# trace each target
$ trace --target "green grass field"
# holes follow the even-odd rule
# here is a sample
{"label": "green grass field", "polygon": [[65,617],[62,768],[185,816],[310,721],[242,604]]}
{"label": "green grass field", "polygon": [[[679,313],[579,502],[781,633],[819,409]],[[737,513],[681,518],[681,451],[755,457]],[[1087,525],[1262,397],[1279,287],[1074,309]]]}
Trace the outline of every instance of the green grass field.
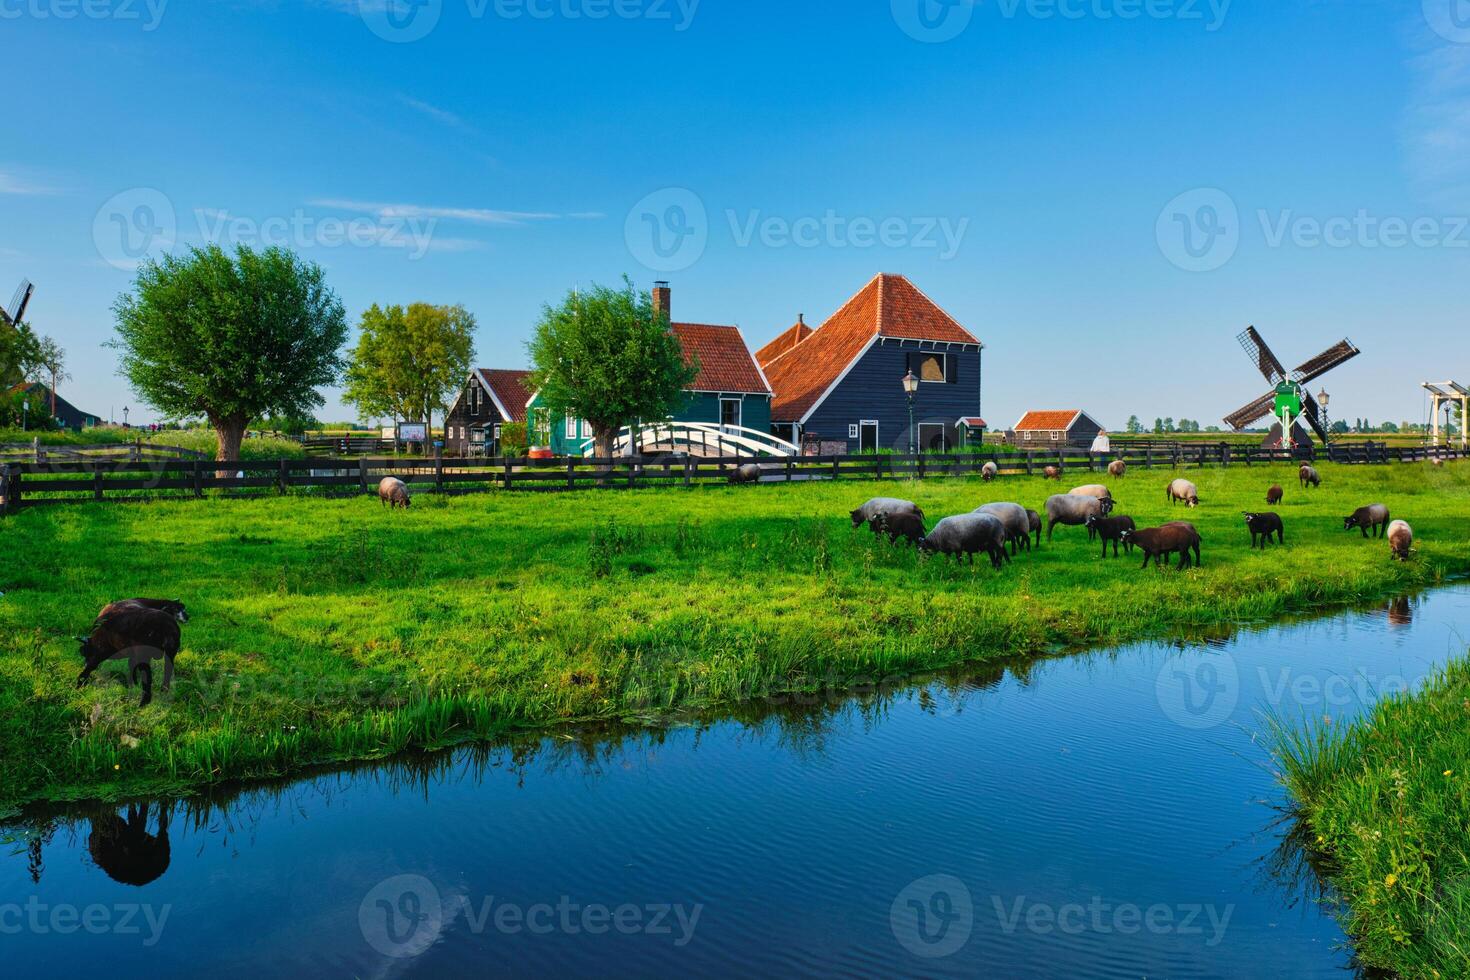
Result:
{"label": "green grass field", "polygon": [[1419,693],[1386,697],[1364,719],[1350,726],[1324,725],[1307,731],[1277,723],[1277,751],[1285,781],[1298,803],[1310,848],[1320,856],[1343,907],[1342,919],[1363,963],[1405,978],[1446,978],[1470,976],[1470,725],[1470,660],[1451,663]]}
{"label": "green grass field", "polygon": [[[115,795],[284,773],[307,763],[377,756],[525,728],[592,719],[652,720],[669,711],[700,710],[785,691],[834,688],[977,660],[1174,635],[1394,594],[1470,570],[1470,465],[1325,468],[1321,490],[1301,492],[1290,467],[1191,470],[1204,506],[1188,514],[1205,537],[1202,569],[1141,572],[1141,557],[1103,560],[1081,528],[1059,528],[1054,542],[998,571],[918,558],[851,529],[846,512],[870,496],[898,494],[919,501],[932,521],[998,499],[1039,508],[1058,484],[1014,477],[991,484],[952,478],[902,484],[849,482],[555,494],[493,493],[447,499],[421,495],[410,512],[385,512],[375,499],[276,498],[34,508],[0,522],[6,561],[0,586],[0,808],[31,800]],[[78,691],[76,637],[107,600],[137,595],[182,598],[191,610],[174,690],[143,710],[113,663]],[[1357,506],[1380,500],[1416,526],[1420,552],[1411,564],[1390,561],[1387,544],[1342,531],[1341,518]],[[1146,525],[1187,515],[1164,501],[1169,472],[1136,470],[1112,483],[1120,509]],[[1253,555],[1240,511],[1261,508],[1272,481],[1286,485],[1287,548]],[[1066,485],[1094,479],[1077,471]]]}

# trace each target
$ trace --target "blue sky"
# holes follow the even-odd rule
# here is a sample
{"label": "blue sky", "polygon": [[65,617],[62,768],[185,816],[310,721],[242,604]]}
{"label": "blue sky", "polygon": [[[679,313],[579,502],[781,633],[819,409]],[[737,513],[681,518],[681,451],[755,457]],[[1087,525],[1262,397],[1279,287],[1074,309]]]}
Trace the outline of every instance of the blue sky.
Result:
{"label": "blue sky", "polygon": [[[1335,416],[1422,420],[1419,381],[1470,376],[1465,293],[1470,275],[1470,3],[1456,0],[1050,0],[868,0],[846,4],[717,0],[430,0],[393,21],[384,9],[409,0],[237,0],[89,0],[0,0],[11,84],[3,95],[10,137],[0,149],[0,289],[29,276],[39,287],[28,318],[70,348],[74,380],[63,390],[88,411],[152,417],[116,374],[110,308],[141,252],[202,242],[284,240],[324,267],[353,319],[372,302],[462,303],[477,315],[483,366],[524,366],[524,342],[542,304],[588,282],[672,280],[676,319],[739,324],[754,347],[804,315],[817,324],[879,271],[904,273],[988,344],[984,414],[1004,426],[1029,407],[1084,407],[1115,428],[1132,413],[1215,421],[1265,388],[1235,344],[1235,333],[1254,322],[1292,365],[1348,334],[1366,354],[1328,378]],[[351,417],[332,394],[325,417]]]}

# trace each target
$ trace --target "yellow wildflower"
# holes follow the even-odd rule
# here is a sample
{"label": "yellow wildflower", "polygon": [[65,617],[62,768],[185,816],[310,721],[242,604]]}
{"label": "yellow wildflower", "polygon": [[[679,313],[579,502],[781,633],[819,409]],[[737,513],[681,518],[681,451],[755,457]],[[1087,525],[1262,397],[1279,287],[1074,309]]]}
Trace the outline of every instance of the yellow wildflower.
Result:
{"label": "yellow wildflower", "polygon": [[1385,877],[1384,882],[1385,886],[1391,888],[1396,884],[1398,877],[1396,874],[1391,873]]}

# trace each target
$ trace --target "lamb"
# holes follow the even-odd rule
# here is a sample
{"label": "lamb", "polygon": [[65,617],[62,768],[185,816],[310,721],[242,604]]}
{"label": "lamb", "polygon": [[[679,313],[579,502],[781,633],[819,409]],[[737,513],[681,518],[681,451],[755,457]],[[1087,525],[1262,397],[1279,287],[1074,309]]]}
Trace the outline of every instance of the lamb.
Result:
{"label": "lamb", "polygon": [[762,473],[761,466],[754,464],[744,464],[737,467],[730,473],[729,484],[754,484],[760,481]]}
{"label": "lamb", "polygon": [[1197,486],[1190,481],[1181,478],[1172,481],[1166,489],[1166,498],[1171,504],[1183,501],[1190,508],[1199,507],[1199,500]]}
{"label": "lamb", "polygon": [[104,607],[94,622],[94,626],[103,619],[128,607],[141,607],[163,612],[171,616],[180,624],[188,624],[189,616],[182,601],[178,600],[136,598],[116,601]]}
{"label": "lamb", "polygon": [[1410,525],[1402,520],[1395,520],[1388,526],[1388,538],[1394,558],[1401,561],[1407,561],[1413,552],[1414,533]]}
{"label": "lamb", "polygon": [[1115,460],[1108,465],[1107,470],[1110,476],[1117,478],[1122,478],[1126,476],[1127,465],[1124,460]]}
{"label": "lamb", "polygon": [[1025,550],[1030,550],[1030,540],[1031,526],[1026,509],[1015,503],[998,502],[984,505],[973,513],[990,515],[999,518],[1006,529],[1008,542],[1011,546],[1011,554],[1015,555],[1023,546]]}
{"label": "lamb", "polygon": [[997,464],[993,461],[988,461],[983,466],[981,470],[981,477],[984,482],[991,482],[997,478],[999,473]]}
{"label": "lamb", "polygon": [[868,523],[871,518],[880,514],[912,513],[922,521],[924,517],[922,510],[913,502],[895,498],[880,498],[871,499],[860,507],[850,512],[853,528],[855,529]]}
{"label": "lamb", "polygon": [[1131,553],[1133,544],[1123,538],[1124,532],[1136,530],[1136,522],[1130,517],[1124,516],[1116,517],[1089,517],[1087,526],[1102,542],[1102,557],[1106,559],[1109,541],[1113,546],[1113,554],[1115,558],[1119,556],[1119,543],[1123,544],[1126,551]]}
{"label": "lamb", "polygon": [[1194,556],[1192,564],[1196,566],[1200,564],[1201,538],[1194,526],[1187,522],[1172,522],[1157,528],[1123,532],[1123,542],[1135,544],[1145,553],[1144,570],[1152,559],[1162,569],[1165,559],[1177,553],[1180,557],[1179,569],[1183,570],[1191,566],[1191,550]]}
{"label": "lamb", "polygon": [[1034,510],[1027,509],[1027,515],[1030,527],[1030,532],[1035,540],[1035,546],[1039,548],[1041,543],[1042,520],[1040,514]]}
{"label": "lamb", "polygon": [[410,507],[411,502],[408,489],[405,483],[397,478],[389,477],[383,477],[378,486],[378,494],[383,504],[391,509],[396,509],[400,507],[406,509]]}
{"label": "lamb", "polygon": [[917,514],[904,512],[895,514],[879,513],[869,520],[869,525],[874,534],[888,536],[890,545],[902,538],[917,546],[926,536],[923,520]]}
{"label": "lamb", "polygon": [[89,635],[77,638],[86,663],[77,680],[77,687],[83,687],[92,673],[104,662],[114,659],[127,659],[129,664],[127,679],[129,686],[141,675],[143,688],[140,707],[149,705],[152,698],[152,659],[164,658],[163,690],[167,691],[171,685],[174,662],[182,641],[179,620],[168,612],[123,602],[110,605],[96,620]]}
{"label": "lamb", "polygon": [[1359,527],[1364,538],[1368,538],[1371,527],[1374,537],[1380,537],[1391,520],[1388,506],[1380,503],[1359,508],[1351,515],[1344,519],[1344,531]]}
{"label": "lamb", "polygon": [[1062,473],[1058,467],[1052,466],[1046,466],[1043,471],[1043,479],[1061,481]]}
{"label": "lamb", "polygon": [[1284,489],[1279,485],[1273,485],[1268,491],[1266,499],[1268,506],[1275,506],[1280,504],[1284,497]]}
{"label": "lamb", "polygon": [[991,514],[971,514],[944,518],[919,544],[920,551],[926,554],[940,553],[957,558],[964,554],[973,566],[975,553],[982,552],[989,554],[993,567],[998,569],[1010,559],[1005,550],[1006,531],[1001,521]]}
{"label": "lamb", "polygon": [[1089,517],[1106,517],[1110,510],[1105,501],[1090,496],[1076,496],[1069,494],[1059,494],[1049,498],[1045,505],[1048,523],[1047,532],[1047,541],[1051,540],[1054,529],[1057,524],[1068,526],[1086,526]]}
{"label": "lamb", "polygon": [[1244,512],[1245,522],[1251,534],[1252,544],[1252,550],[1256,547],[1259,539],[1260,549],[1265,550],[1267,544],[1272,542],[1273,534],[1276,538],[1276,543],[1284,544],[1284,525],[1281,516],[1273,512],[1259,513]]}
{"label": "lamb", "polygon": [[1302,488],[1305,489],[1309,484],[1315,488],[1320,487],[1321,481],[1320,475],[1314,467],[1308,464],[1303,464],[1299,470],[1299,478]]}

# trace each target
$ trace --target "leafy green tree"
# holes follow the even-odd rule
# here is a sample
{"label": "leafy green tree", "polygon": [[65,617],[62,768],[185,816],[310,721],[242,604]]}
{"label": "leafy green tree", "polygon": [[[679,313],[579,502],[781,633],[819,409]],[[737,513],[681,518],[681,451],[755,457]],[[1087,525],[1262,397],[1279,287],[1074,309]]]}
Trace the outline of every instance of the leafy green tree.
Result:
{"label": "leafy green tree", "polygon": [[205,417],[218,435],[217,460],[237,459],[245,427],[253,418],[307,416],[324,401],[317,389],[336,382],[343,368],[341,350],[347,335],[346,313],[337,295],[326,285],[321,268],[278,246],[256,251],[242,245],[232,257],[216,245],[146,262],[139,270],[131,293],[120,296],[114,307],[122,374],[144,401],[171,419]]}
{"label": "leafy green tree", "polygon": [[1164,422],[1161,418],[1156,418],[1154,423],[1153,432],[1157,435],[1162,435],[1165,431]]}
{"label": "leafy green tree", "polygon": [[617,430],[638,420],[663,421],[685,406],[687,388],[698,374],[697,358],[686,356],[665,314],[655,314],[650,295],[637,291],[626,276],[622,290],[594,285],[590,290],[570,292],[559,307],[546,306],[527,348],[534,368],[529,384],[540,391],[540,399],[552,413],[578,417],[591,424],[599,457],[611,457]]}
{"label": "leafy green tree", "polygon": [[1177,431],[1176,428],[1175,423],[1172,417],[1166,417],[1163,422],[1163,428],[1166,433],[1173,433]]}
{"label": "leafy green tree", "polygon": [[7,389],[27,380],[34,372],[41,355],[41,341],[25,322],[14,325],[0,325],[0,383]]}
{"label": "leafy green tree", "polygon": [[1144,430],[1142,424],[1137,415],[1131,415],[1128,420],[1126,426],[1126,433],[1133,435],[1141,434]]}
{"label": "leafy green tree", "polygon": [[375,304],[362,315],[358,345],[350,352],[344,400],[357,406],[363,419],[391,416],[395,420],[432,422],[433,410],[446,411],[447,398],[462,387],[474,360],[475,317],[461,306],[439,306],[414,302],[406,308],[395,305],[382,308]]}

